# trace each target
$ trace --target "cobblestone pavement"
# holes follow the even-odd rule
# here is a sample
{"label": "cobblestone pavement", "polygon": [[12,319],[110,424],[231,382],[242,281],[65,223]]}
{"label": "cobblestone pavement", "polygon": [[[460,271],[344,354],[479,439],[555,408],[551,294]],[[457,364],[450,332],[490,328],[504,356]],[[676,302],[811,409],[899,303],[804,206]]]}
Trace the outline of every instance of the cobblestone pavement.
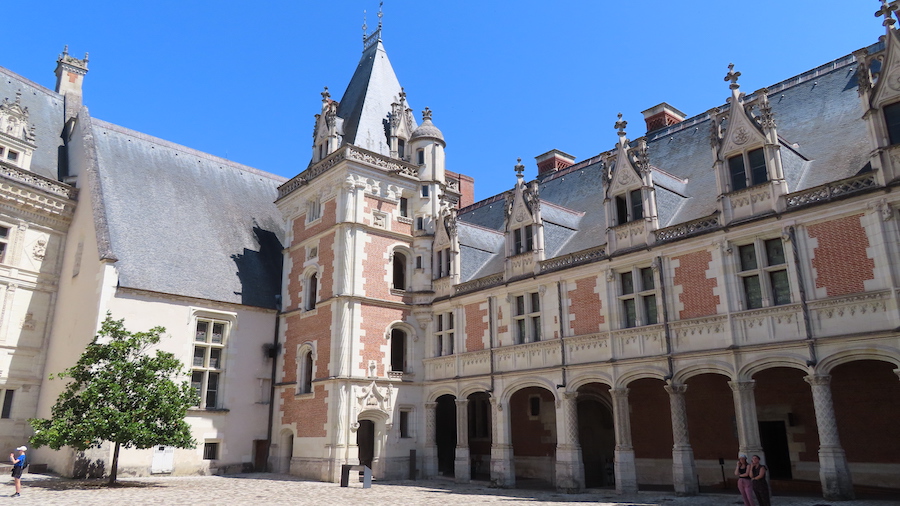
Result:
{"label": "cobblestone pavement", "polygon": [[[45,505],[101,505],[105,506],[170,505],[221,505],[240,504],[253,506],[291,504],[339,505],[343,506],[402,505],[493,504],[506,506],[521,505],[537,506],[542,505],[588,504],[630,506],[718,506],[742,504],[736,491],[726,494],[704,494],[693,497],[677,497],[667,492],[644,492],[622,497],[609,490],[594,490],[581,494],[563,494],[548,490],[505,490],[490,488],[484,483],[458,484],[445,480],[377,482],[369,489],[363,489],[361,484],[355,482],[348,488],[341,488],[338,484],[304,481],[288,475],[259,473],[221,476],[122,478],[120,486],[112,488],[104,487],[105,481],[72,480],[43,475],[25,475],[21,497],[13,498],[12,478],[7,477],[0,491],[0,504]],[[900,505],[900,498],[833,502],[811,497],[776,497],[772,498],[774,506],[877,506]]]}

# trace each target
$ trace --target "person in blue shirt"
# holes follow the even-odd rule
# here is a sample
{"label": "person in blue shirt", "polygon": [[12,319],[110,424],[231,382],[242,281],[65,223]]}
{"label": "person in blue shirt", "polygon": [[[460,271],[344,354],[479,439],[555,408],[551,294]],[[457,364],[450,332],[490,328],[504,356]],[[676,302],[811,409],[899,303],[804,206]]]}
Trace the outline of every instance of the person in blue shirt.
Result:
{"label": "person in blue shirt", "polygon": [[15,492],[11,497],[19,497],[21,492],[21,477],[26,466],[27,459],[25,453],[27,450],[27,446],[21,446],[15,449],[19,454],[10,453],[10,460],[13,465],[12,476],[14,478]]}

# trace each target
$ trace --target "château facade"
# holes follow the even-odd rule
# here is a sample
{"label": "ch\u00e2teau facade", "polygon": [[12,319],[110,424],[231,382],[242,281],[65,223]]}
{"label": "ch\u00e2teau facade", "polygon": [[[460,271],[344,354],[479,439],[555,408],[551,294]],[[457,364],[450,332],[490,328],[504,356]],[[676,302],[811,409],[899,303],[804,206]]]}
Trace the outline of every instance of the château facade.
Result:
{"label": "ch\u00e2teau facade", "polygon": [[[666,102],[643,111],[645,125],[609,117],[611,149],[582,160],[556,148],[536,157],[538,177],[527,182],[523,161],[510,165],[510,190],[474,203],[472,167],[456,167],[445,156],[447,141],[428,107],[417,117],[387,57],[380,26],[365,38],[360,63],[339,101],[325,88],[315,121],[309,166],[290,180],[92,118],[81,98],[89,60],[60,55],[54,91],[0,67],[0,441],[12,447],[29,436],[28,417],[46,417],[63,384],[45,379],[73,364],[108,312],[137,331],[163,324],[169,337],[159,345],[184,361],[201,402],[187,413],[198,448],[122,451],[122,474],[203,474],[266,469],[324,481],[338,481],[344,464],[365,464],[381,479],[447,476],[459,481],[487,480],[500,487],[550,485],[565,492],[605,486],[624,492],[663,484],[686,496],[722,482],[721,461],[732,462],[738,451],[762,456],[780,490],[815,482],[829,500],[853,497],[855,486],[900,488],[900,435],[893,420],[900,418],[900,232],[896,191],[900,175],[900,40],[891,8],[883,5],[885,36],[874,44],[761,90],[742,91],[739,71],[729,64],[719,97],[709,97],[710,110],[690,117]],[[36,450],[31,459],[67,476],[103,475],[111,450],[105,445],[85,452]]]}

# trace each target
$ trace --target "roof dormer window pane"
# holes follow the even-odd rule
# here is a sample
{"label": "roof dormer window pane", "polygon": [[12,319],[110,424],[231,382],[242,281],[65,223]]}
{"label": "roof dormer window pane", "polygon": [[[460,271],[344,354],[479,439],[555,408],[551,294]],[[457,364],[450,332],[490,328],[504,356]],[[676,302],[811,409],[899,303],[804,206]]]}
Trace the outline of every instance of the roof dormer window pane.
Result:
{"label": "roof dormer window pane", "polygon": [[763,148],[759,148],[748,152],[747,155],[750,168],[751,178],[752,185],[760,184],[768,181],[768,173],[766,167],[765,157]]}
{"label": "roof dormer window pane", "polygon": [[743,154],[741,154],[728,158],[728,166],[731,179],[731,191],[736,191],[747,187],[746,178],[746,172],[744,163]]}
{"label": "roof dormer window pane", "polygon": [[900,144],[900,102],[898,102],[884,107],[883,110],[884,115],[888,132],[889,140],[891,145]]}

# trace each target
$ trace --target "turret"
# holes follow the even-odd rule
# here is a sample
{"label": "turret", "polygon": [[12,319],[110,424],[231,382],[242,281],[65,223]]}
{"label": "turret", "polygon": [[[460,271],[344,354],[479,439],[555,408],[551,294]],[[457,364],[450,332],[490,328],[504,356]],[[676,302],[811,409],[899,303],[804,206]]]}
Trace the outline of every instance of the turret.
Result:
{"label": "turret", "polygon": [[55,73],[57,77],[56,88],[56,92],[64,96],[66,105],[66,119],[67,121],[76,115],[82,103],[82,88],[84,77],[88,71],[88,53],[85,53],[84,59],[78,59],[68,54],[68,46],[65,46],[63,53],[58,57]]}
{"label": "turret", "polygon": [[442,132],[432,123],[432,112],[427,106],[423,112],[423,123],[413,132],[410,140],[412,153],[412,162],[419,165],[419,178],[423,181],[434,182],[445,184],[445,160],[444,149],[446,145]]}

